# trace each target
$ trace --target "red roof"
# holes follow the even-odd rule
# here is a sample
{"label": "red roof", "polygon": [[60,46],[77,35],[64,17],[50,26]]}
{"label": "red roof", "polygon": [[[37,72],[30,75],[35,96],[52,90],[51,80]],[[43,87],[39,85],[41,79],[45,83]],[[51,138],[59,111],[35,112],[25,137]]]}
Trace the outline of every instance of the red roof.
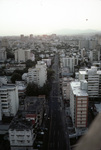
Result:
{"label": "red roof", "polygon": [[27,113],[26,118],[36,118],[36,114],[28,114]]}

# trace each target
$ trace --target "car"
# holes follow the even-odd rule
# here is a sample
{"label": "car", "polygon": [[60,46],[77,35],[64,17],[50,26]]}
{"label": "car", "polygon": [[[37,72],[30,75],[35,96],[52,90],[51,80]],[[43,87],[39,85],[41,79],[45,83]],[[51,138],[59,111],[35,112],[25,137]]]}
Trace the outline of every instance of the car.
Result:
{"label": "car", "polygon": [[38,132],[38,134],[44,135],[44,132]]}
{"label": "car", "polygon": [[47,131],[48,129],[44,127],[40,127],[40,130],[43,131]]}
{"label": "car", "polygon": [[37,148],[42,148],[44,146],[39,144],[38,143]]}

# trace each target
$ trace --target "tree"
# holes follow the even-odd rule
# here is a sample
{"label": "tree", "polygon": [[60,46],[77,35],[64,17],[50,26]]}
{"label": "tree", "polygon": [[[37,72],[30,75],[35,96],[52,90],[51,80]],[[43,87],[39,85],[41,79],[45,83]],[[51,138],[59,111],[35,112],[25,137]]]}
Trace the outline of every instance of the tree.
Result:
{"label": "tree", "polygon": [[29,96],[33,96],[44,95],[48,96],[50,91],[51,87],[49,83],[44,84],[44,86],[42,87],[37,87],[39,86],[34,83],[29,83],[27,86],[26,91],[26,95]]}
{"label": "tree", "polygon": [[11,78],[12,83],[15,83],[15,81],[21,81],[22,79],[21,75],[17,73],[14,73]]}
{"label": "tree", "polygon": [[29,59],[29,60],[26,61],[26,67],[29,68],[33,66],[35,66],[35,62],[33,62],[33,61]]}
{"label": "tree", "polygon": [[54,72],[52,69],[47,69],[47,79],[50,80],[53,78]]}
{"label": "tree", "polygon": [[38,96],[39,94],[39,90],[37,85],[33,83],[29,83],[27,86],[26,91],[26,95],[29,96]]}

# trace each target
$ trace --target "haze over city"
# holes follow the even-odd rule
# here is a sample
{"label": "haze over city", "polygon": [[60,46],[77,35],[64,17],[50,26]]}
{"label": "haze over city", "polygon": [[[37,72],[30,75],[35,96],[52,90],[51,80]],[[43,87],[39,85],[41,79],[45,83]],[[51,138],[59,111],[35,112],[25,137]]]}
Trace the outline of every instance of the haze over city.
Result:
{"label": "haze over city", "polygon": [[101,31],[101,22],[100,18],[101,10],[101,1],[99,0],[0,0],[0,36],[13,35],[18,35],[23,34],[27,35],[31,33],[34,34],[50,34],[54,33],[59,34],[61,33],[66,34],[67,30],[69,33],[77,31],[77,32],[90,31],[88,30],[97,31]]}

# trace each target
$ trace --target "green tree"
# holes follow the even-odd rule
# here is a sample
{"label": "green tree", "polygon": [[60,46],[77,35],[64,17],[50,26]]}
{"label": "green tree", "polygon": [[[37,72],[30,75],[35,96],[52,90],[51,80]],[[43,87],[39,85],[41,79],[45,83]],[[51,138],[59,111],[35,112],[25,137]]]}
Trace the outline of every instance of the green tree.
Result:
{"label": "green tree", "polygon": [[29,96],[33,96],[44,95],[48,96],[51,88],[50,84],[47,82],[46,85],[45,83],[43,87],[39,87],[35,84],[33,83],[29,83],[27,86],[26,91],[26,95]]}
{"label": "green tree", "polygon": [[27,86],[26,91],[26,95],[29,96],[38,96],[39,94],[39,89],[37,85],[33,83],[29,83]]}
{"label": "green tree", "polygon": [[26,66],[27,68],[31,68],[31,67],[35,66],[35,62],[33,62],[33,61],[29,59],[29,60],[26,61]]}
{"label": "green tree", "polygon": [[11,78],[12,83],[15,83],[15,81],[21,81],[22,79],[21,75],[17,73],[14,73]]}
{"label": "green tree", "polygon": [[53,79],[54,71],[51,69],[47,69],[47,79],[49,80]]}

